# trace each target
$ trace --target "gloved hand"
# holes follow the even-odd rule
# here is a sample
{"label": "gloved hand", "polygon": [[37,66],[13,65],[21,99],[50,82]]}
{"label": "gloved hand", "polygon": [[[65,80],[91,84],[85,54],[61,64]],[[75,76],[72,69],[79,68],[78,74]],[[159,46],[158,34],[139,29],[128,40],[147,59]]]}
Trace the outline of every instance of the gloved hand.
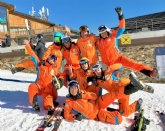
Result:
{"label": "gloved hand", "polygon": [[117,12],[119,19],[120,20],[124,18],[123,13],[121,7],[116,7],[115,10]]}
{"label": "gloved hand", "polygon": [[79,121],[80,121],[84,118],[83,117],[81,113],[79,113],[75,115],[75,119]]}
{"label": "gloved hand", "polygon": [[60,87],[61,89],[64,84],[64,79],[60,78],[59,79]]}
{"label": "gloved hand", "polygon": [[39,62],[39,66],[45,65],[46,61],[47,60],[42,60]]}
{"label": "gloved hand", "polygon": [[54,86],[58,89],[59,89],[63,86],[64,80],[60,78],[59,80],[56,76],[52,76],[52,82]]}
{"label": "gloved hand", "polygon": [[95,76],[89,76],[91,77],[87,77],[87,81],[88,85],[93,85],[97,86],[97,84]]}

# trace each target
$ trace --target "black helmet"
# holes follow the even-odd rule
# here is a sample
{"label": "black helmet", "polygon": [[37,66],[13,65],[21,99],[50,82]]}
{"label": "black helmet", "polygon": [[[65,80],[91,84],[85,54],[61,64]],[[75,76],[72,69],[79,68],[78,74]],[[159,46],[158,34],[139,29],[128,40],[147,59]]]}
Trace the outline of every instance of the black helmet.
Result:
{"label": "black helmet", "polygon": [[98,32],[99,34],[107,31],[108,33],[108,27],[104,26],[106,25],[102,25],[98,27]]}
{"label": "black helmet", "polygon": [[37,34],[36,38],[41,39],[43,38],[43,34]]}
{"label": "black helmet", "polygon": [[57,61],[57,56],[53,54],[54,55],[50,55],[47,59],[54,59],[52,60]]}
{"label": "black helmet", "polygon": [[[74,80],[71,80],[68,84],[69,95],[70,97],[71,98],[75,100],[77,99],[81,99],[82,98],[79,85],[78,81]],[[78,88],[78,91],[76,96],[74,96],[70,93],[70,89],[74,86]]]}

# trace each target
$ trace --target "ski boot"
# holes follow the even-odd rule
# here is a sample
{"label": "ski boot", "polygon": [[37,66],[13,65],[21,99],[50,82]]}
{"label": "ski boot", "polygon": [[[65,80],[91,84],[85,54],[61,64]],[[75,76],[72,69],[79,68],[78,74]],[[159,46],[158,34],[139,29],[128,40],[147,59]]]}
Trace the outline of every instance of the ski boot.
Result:
{"label": "ski boot", "polygon": [[134,72],[131,72],[131,74],[129,76],[130,79],[132,84],[133,85],[137,87],[138,87],[139,90],[143,90],[143,91],[151,93],[154,93],[154,89],[150,86],[143,83],[142,81],[138,80],[138,79]]}
{"label": "ski boot", "polygon": [[33,103],[32,106],[33,110],[39,112],[40,110],[40,109],[37,99],[37,95],[35,95],[33,99]]}
{"label": "ski boot", "polygon": [[140,71],[142,73],[146,75],[147,76],[152,77],[156,77],[157,75],[157,69],[155,68],[152,69],[154,70],[148,70],[144,69]]}
{"label": "ski boot", "polygon": [[25,69],[26,68],[21,67],[17,68],[12,64],[6,64],[9,69],[12,73],[12,74],[16,74],[14,73],[19,72]]}
{"label": "ski boot", "polygon": [[142,109],[142,105],[143,101],[142,98],[138,98],[140,99],[137,101],[136,107],[136,111],[140,112]]}

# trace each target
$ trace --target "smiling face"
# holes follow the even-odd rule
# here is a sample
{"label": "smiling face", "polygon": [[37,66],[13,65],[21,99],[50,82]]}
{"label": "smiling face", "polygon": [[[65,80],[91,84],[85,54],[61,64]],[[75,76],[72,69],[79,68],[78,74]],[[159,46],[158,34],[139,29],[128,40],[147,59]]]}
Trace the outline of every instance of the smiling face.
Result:
{"label": "smiling face", "polygon": [[74,86],[70,87],[70,94],[74,96],[76,96],[78,93],[78,87],[77,86]]}
{"label": "smiling face", "polygon": [[55,64],[55,60],[51,58],[49,58],[48,61],[49,64],[54,65]]}
{"label": "smiling face", "polygon": [[81,64],[81,66],[83,70],[87,70],[88,68],[88,63],[83,63],[85,64]]}
{"label": "smiling face", "polygon": [[88,35],[89,34],[88,31],[81,31],[80,34],[82,38],[86,38]]}
{"label": "smiling face", "polygon": [[102,75],[102,71],[99,67],[98,69],[95,69],[94,72],[95,73],[97,77],[101,77]]}
{"label": "smiling face", "polygon": [[107,38],[108,36],[108,32],[106,31],[102,33],[100,33],[101,38],[102,37],[103,38]]}

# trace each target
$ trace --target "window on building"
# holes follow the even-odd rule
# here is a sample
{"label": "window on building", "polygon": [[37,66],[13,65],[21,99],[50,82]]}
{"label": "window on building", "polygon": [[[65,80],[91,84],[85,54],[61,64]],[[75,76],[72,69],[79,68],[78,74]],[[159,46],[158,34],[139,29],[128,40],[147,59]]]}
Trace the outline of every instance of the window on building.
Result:
{"label": "window on building", "polygon": [[5,7],[1,6],[0,7],[0,32],[7,32],[7,9]]}

